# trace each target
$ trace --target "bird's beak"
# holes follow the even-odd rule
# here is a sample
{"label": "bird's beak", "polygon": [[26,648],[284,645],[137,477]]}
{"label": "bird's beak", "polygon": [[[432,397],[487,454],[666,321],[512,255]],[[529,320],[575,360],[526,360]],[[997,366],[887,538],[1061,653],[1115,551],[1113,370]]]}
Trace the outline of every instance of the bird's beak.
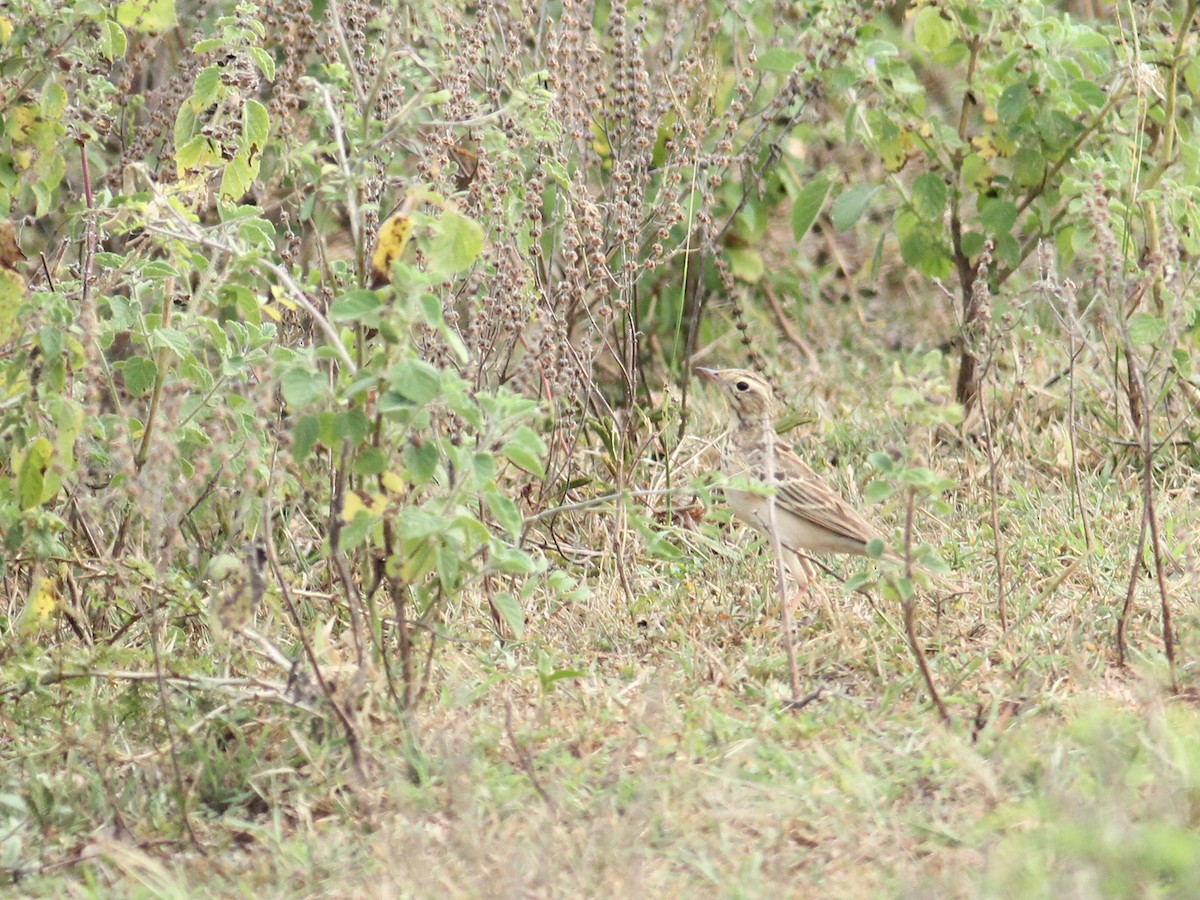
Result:
{"label": "bird's beak", "polygon": [[696,367],[694,371],[703,378],[710,381],[716,381],[718,373],[714,369],[702,367]]}

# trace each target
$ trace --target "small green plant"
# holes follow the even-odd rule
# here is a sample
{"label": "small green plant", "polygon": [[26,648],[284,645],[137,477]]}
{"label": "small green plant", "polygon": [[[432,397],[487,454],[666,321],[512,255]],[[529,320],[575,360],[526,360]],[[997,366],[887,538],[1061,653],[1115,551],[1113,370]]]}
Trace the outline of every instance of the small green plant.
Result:
{"label": "small green plant", "polygon": [[952,511],[944,496],[956,487],[956,482],[915,459],[916,435],[960,427],[963,416],[962,407],[951,399],[949,388],[943,377],[944,363],[941,354],[933,350],[918,360],[911,374],[896,364],[888,400],[908,430],[905,450],[895,455],[881,451],[870,454],[869,460],[878,473],[864,492],[867,502],[880,503],[898,494],[903,510],[900,542],[893,547],[881,539],[868,548],[880,566],[878,576],[862,572],[847,581],[847,590],[859,590],[878,585],[886,600],[899,603],[903,612],[905,636],[938,713],[949,724],[950,714],[937,688],[916,623],[920,591],[930,589],[930,575],[945,575],[950,570],[932,545],[916,540],[916,517],[925,512],[939,517]]}

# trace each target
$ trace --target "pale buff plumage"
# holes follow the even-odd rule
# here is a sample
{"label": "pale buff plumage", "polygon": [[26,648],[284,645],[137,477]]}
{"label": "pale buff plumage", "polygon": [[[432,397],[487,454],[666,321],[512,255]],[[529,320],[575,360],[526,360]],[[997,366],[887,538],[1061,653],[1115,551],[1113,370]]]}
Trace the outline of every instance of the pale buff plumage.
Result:
{"label": "pale buff plumage", "polygon": [[[772,533],[771,493],[767,485],[774,485],[774,526],[787,563],[800,588],[804,588],[813,574],[806,553],[834,553],[867,555],[867,544],[880,536],[864,518],[828,485],[793,451],[777,438],[772,424],[773,392],[769,382],[751,371],[736,369],[717,370],[700,368],[695,371],[720,387],[731,409],[730,427],[721,449],[722,471],[732,483],[723,489],[729,506],[738,518],[770,537]],[[762,490],[738,490],[737,484],[761,485]],[[774,475],[768,482],[768,471]]]}

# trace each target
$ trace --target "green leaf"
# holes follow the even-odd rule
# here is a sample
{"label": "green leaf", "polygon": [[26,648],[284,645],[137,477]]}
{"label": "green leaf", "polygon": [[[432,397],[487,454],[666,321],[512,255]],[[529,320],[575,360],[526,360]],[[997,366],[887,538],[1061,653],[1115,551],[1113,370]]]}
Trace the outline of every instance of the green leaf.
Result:
{"label": "green leaf", "polygon": [[402,509],[396,520],[397,531],[401,538],[408,540],[422,540],[443,533],[446,529],[447,521],[444,517],[434,514],[419,506],[409,506]]}
{"label": "green leaf", "polygon": [[53,446],[47,438],[39,437],[30,445],[23,458],[17,475],[18,501],[21,510],[28,510],[37,507],[46,499],[43,495],[46,485],[46,478],[53,452]]}
{"label": "green leaf", "polygon": [[1134,345],[1151,345],[1157,343],[1167,329],[1166,319],[1147,313],[1137,313],[1130,318],[1128,327],[1130,340]]}
{"label": "green leaf", "polygon": [[1028,86],[1023,83],[1015,83],[1007,87],[998,100],[996,109],[999,120],[1006,124],[1013,124],[1019,119],[1026,109],[1030,100],[1030,92]]}
{"label": "green leaf", "polygon": [[804,54],[799,51],[782,48],[771,48],[760,54],[758,58],[758,66],[762,71],[780,74],[790,74],[793,69],[804,61]]}
{"label": "green leaf", "polygon": [[275,79],[275,62],[273,57],[266,51],[259,47],[249,47],[246,51],[267,82]]}
{"label": "green leaf", "polygon": [[343,526],[339,536],[339,550],[349,551],[359,546],[364,542],[375,523],[375,518],[368,510],[360,509],[351,521]]}
{"label": "green leaf", "polygon": [[178,168],[182,171],[198,169],[218,161],[219,156],[208,137],[201,135],[197,135],[176,146],[175,157]]}
{"label": "green leaf", "polygon": [[817,177],[802,188],[792,205],[792,225],[794,240],[799,241],[805,236],[820,213],[828,196],[832,183],[830,179],[823,177]]}
{"label": "green leaf", "polygon": [[1021,255],[1020,246],[1015,238],[1010,234],[1004,234],[996,237],[996,258],[1005,264],[1014,267],[1019,264]]}
{"label": "green leaf", "polygon": [[492,454],[484,452],[472,453],[471,464],[473,479],[476,485],[485,486],[494,480],[497,467],[495,458]]}
{"label": "green leaf", "polygon": [[454,274],[471,266],[481,252],[483,244],[483,231],[478,222],[452,210],[446,210],[435,223],[426,250],[432,271],[444,275]]}
{"label": "green leaf", "polygon": [[878,184],[859,184],[851,187],[841,193],[834,202],[831,212],[831,218],[833,226],[837,231],[846,231],[854,225],[865,211],[871,199],[880,188]]}
{"label": "green leaf", "polygon": [[335,413],[332,422],[332,433],[337,441],[348,441],[352,444],[361,444],[365,439],[370,429],[370,424],[363,410],[359,406]]}
{"label": "green leaf", "polygon": [[456,593],[459,589],[461,582],[462,555],[457,548],[440,543],[435,547],[436,568],[438,579],[445,590]]}
{"label": "green leaf", "polygon": [[292,438],[291,453],[296,462],[303,462],[309,455],[316,445],[319,427],[318,417],[308,414],[296,419],[291,431]]}
{"label": "green leaf", "polygon": [[55,120],[61,118],[67,104],[68,99],[66,89],[56,81],[50,81],[43,88],[40,99],[41,114],[44,119]]}
{"label": "green leaf", "polygon": [[419,487],[431,482],[436,473],[439,456],[437,445],[428,442],[419,444],[411,442],[405,446],[403,454],[408,472],[412,482]]}
{"label": "green leaf", "polygon": [[169,350],[181,359],[190,358],[192,350],[190,341],[184,333],[174,328],[156,328],[149,334],[149,346],[160,349],[164,348]]}
{"label": "green leaf", "polygon": [[142,267],[140,271],[143,276],[151,278],[181,278],[180,274],[176,268],[168,262],[161,260],[152,260]]}
{"label": "green leaf", "polygon": [[915,210],[921,217],[931,221],[940,222],[945,212],[948,198],[947,186],[941,177],[931,172],[927,172],[920,175],[914,180],[912,188],[912,203]]}
{"label": "green leaf", "polygon": [[954,26],[948,19],[944,18],[940,10],[930,4],[921,8],[915,19],[913,27],[914,40],[921,49],[927,52],[932,53],[942,50],[949,46],[955,38]]}
{"label": "green leaf", "polygon": [[270,121],[268,111],[263,104],[253,99],[247,99],[243,108],[243,136],[253,154],[260,154],[268,139],[270,128]]}
{"label": "green leaf", "polygon": [[961,173],[962,183],[977,191],[985,191],[993,175],[990,163],[977,153],[970,153],[964,159]]}
{"label": "green leaf", "polygon": [[890,400],[899,406],[905,407],[914,405],[922,401],[923,397],[922,393],[911,387],[903,386],[898,386],[891,391],[889,395]]}
{"label": "green leaf", "polygon": [[477,547],[490,540],[492,533],[486,524],[473,515],[466,513],[461,513],[452,520],[451,528],[445,530],[458,533],[462,538],[464,547]]}
{"label": "green leaf", "polygon": [[224,87],[221,78],[221,71],[218,66],[212,65],[204,68],[197,74],[191,95],[186,105],[192,113],[200,113],[218,100],[224,91]]}
{"label": "green leaf", "polygon": [[515,538],[520,532],[523,525],[523,519],[515,503],[509,498],[492,489],[484,493],[484,500],[489,510],[509,536]]}
{"label": "green leaf", "polygon": [[905,209],[896,216],[896,231],[902,258],[926,276],[936,278],[947,278],[952,271],[952,261],[940,227],[919,219],[911,210]]}
{"label": "green leaf", "polygon": [[970,259],[974,259],[983,249],[986,239],[982,233],[975,231],[966,231],[962,234],[961,241],[961,249],[964,255]]}
{"label": "green leaf", "polygon": [[125,256],[113,252],[100,251],[95,254],[94,260],[97,265],[107,268],[120,268],[125,264],[126,260]]}
{"label": "green leaf", "polygon": [[442,378],[440,370],[425,361],[417,359],[405,359],[389,370],[388,377],[392,390],[416,404],[429,403],[442,393]]}
{"label": "green leaf", "polygon": [[1069,89],[1072,97],[1079,106],[1086,108],[1095,108],[1103,106],[1109,97],[1095,82],[1085,79],[1077,79],[1071,82]]}
{"label": "green leaf", "polygon": [[539,561],[526,552],[515,547],[499,546],[493,546],[491,556],[491,562],[500,571],[511,574],[522,574],[526,575],[538,572],[541,568]]}
{"label": "green leaf", "polygon": [[148,390],[153,384],[158,372],[157,365],[150,359],[138,356],[134,356],[121,363],[118,370],[123,376],[125,389],[132,395],[137,396]]}
{"label": "green leaf", "polygon": [[546,674],[539,670],[539,681],[544,692],[549,690],[559,681],[567,679],[577,679],[584,678],[588,674],[585,670],[577,669],[559,669]]}
{"label": "green leaf", "polygon": [[328,388],[326,375],[305,366],[294,366],[283,373],[280,378],[280,386],[285,402],[292,407],[306,407],[324,396]]}
{"label": "green leaf", "polygon": [[240,200],[249,190],[257,174],[257,167],[250,164],[245,154],[239,153],[226,166],[223,171],[219,191],[220,198],[224,201],[229,202]]}
{"label": "green leaf", "polygon": [[101,25],[101,36],[100,45],[101,53],[110,61],[124,58],[127,48],[127,39],[124,31],[119,23],[105,19]]}
{"label": "green leaf", "polygon": [[1007,235],[1015,224],[1018,214],[1018,209],[1011,201],[996,199],[981,204],[980,219],[989,234],[994,236]]}
{"label": "green leaf", "polygon": [[864,492],[864,499],[871,504],[876,504],[881,502],[891,496],[895,491],[895,487],[881,480],[876,480],[869,484]]}
{"label": "green leaf", "polygon": [[238,226],[239,237],[253,248],[272,250],[274,246],[276,232],[273,224],[267,220],[256,216],[242,220]]}
{"label": "green leaf", "polygon": [[757,283],[763,276],[765,268],[761,254],[749,247],[734,247],[727,250],[731,271],[735,278],[751,283]]}
{"label": "green leaf", "polygon": [[498,592],[490,598],[493,607],[508,626],[516,638],[523,637],[525,629],[525,616],[519,602],[510,592]]}
{"label": "green leaf", "polygon": [[373,446],[365,446],[360,448],[354,463],[354,470],[357,474],[365,476],[377,476],[383,474],[387,469],[389,460],[387,454],[380,448]]}
{"label": "green leaf", "polygon": [[259,173],[263,149],[269,135],[269,117],[265,107],[256,100],[247,100],[243,108],[243,127],[238,151],[223,171],[219,193],[222,200],[234,202],[241,199],[249,190]]}
{"label": "green leaf", "polygon": [[1025,187],[1031,187],[1040,184],[1043,179],[1046,168],[1046,160],[1039,148],[1024,143],[1017,150],[1013,157],[1013,176],[1018,185]]}
{"label": "green leaf", "polygon": [[868,456],[868,460],[872,466],[882,473],[890,473],[894,471],[896,467],[896,460],[889,453],[881,451],[877,451],[872,453]]}
{"label": "green leaf", "polygon": [[937,475],[931,470],[926,467],[915,466],[907,469],[900,473],[901,479],[906,483],[915,487],[930,488],[934,486],[939,480]]}
{"label": "green leaf", "polygon": [[[853,575],[843,583],[842,590],[849,594],[855,593],[865,586],[872,584],[874,580],[873,576],[865,572],[858,572]],[[882,551],[873,557],[878,558],[882,555]],[[871,545],[869,543],[868,548],[868,555],[870,555],[870,549]],[[882,548],[882,540],[878,543]]]}
{"label": "green leaf", "polygon": [[541,438],[527,425],[520,425],[513,436],[502,448],[501,453],[514,464],[539,478],[544,478],[545,474],[542,459],[547,449]]}
{"label": "green leaf", "polygon": [[217,37],[211,38],[203,39],[195,43],[192,47],[192,53],[197,57],[220,49],[226,46],[223,38]]}
{"label": "green leaf", "polygon": [[378,317],[377,315],[383,305],[376,291],[364,289],[357,289],[349,291],[338,298],[331,304],[328,315],[329,321],[342,323],[362,321],[372,325]]}

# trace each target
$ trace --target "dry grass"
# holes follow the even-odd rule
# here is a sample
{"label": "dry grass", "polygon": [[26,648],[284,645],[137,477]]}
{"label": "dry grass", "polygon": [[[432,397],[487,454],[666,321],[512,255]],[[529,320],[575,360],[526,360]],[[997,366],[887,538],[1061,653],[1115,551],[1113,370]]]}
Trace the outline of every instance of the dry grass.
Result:
{"label": "dry grass", "polygon": [[[922,520],[921,531],[953,564],[962,592],[927,597],[920,626],[955,722],[944,729],[928,706],[894,609],[879,599],[844,594],[829,576],[818,585],[798,625],[801,671],[822,697],[796,714],[782,710],[786,673],[771,594],[767,553],[714,503],[698,532],[679,527],[673,539],[679,558],[655,558],[631,535],[625,564],[630,600],[610,554],[594,560],[587,598],[566,604],[543,597],[531,606],[527,640],[498,643],[479,627],[479,610],[463,608],[449,629],[469,639],[447,646],[438,665],[433,698],[402,721],[379,705],[359,717],[370,763],[368,785],[349,784],[341,749],[306,716],[246,703],[235,741],[193,741],[187,778],[207,764],[233,800],[224,813],[193,798],[192,824],[209,853],[146,842],[161,807],[148,799],[143,818],[114,798],[122,826],[78,838],[82,864],[22,880],[29,893],[181,895],[535,897],[568,896],[972,896],[1130,896],[1152,887],[1175,893],[1198,865],[1182,851],[1198,818],[1200,722],[1193,707],[1195,640],[1182,644],[1184,697],[1167,696],[1151,584],[1140,582],[1133,633],[1140,655],[1129,670],[1115,668],[1110,646],[1139,524],[1135,464],[1119,449],[1090,445],[1094,464],[1082,467],[1094,551],[1084,554],[1058,435],[1037,429],[1034,403],[1012,415],[1001,446],[999,493],[1011,627],[1002,634],[994,605],[996,568],[988,527],[987,456],[978,443],[909,432],[886,405],[885,362],[904,358],[873,343],[852,306],[811,311],[827,372],[787,377],[817,418],[798,441],[853,496],[866,478],[865,455],[881,442],[913,440],[958,484],[948,517]],[[1181,528],[1194,520],[1195,489],[1182,466],[1165,465],[1159,517]],[[49,783],[121,795],[131,770],[92,747],[120,780],[103,789],[81,768],[46,766]],[[1185,554],[1172,574],[1184,636],[1193,634],[1195,559]],[[612,515],[587,511],[571,525],[578,544],[612,548]],[[709,466],[707,441],[689,436],[674,451],[675,484]],[[696,431],[717,427],[716,399],[694,396]],[[97,684],[78,692],[98,706],[120,700],[121,690]],[[140,763],[165,791],[168,756],[159,752]],[[646,485],[661,486],[666,463],[645,462]],[[858,336],[854,353],[838,351],[838,333]],[[56,742],[26,734],[27,747],[44,751]],[[872,510],[881,523],[895,523],[896,509]]]}

